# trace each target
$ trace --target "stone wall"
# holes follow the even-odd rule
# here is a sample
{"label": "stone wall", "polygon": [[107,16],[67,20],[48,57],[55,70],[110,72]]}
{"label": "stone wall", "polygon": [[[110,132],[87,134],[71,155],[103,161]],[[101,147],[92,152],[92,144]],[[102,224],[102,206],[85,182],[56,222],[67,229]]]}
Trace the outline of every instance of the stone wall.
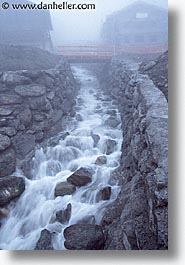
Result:
{"label": "stone wall", "polygon": [[168,109],[167,102],[164,95],[153,83],[147,75],[138,74],[138,69],[139,65],[132,63],[125,63],[121,61],[115,60],[110,67],[110,72],[106,84],[104,83],[105,92],[110,94],[117,102],[121,115],[122,120],[123,140],[122,148],[121,165],[118,171],[114,173],[114,177],[121,187],[121,191],[117,199],[106,211],[102,221],[102,224],[107,237],[105,249],[136,249],[134,250],[164,249],[168,249],[168,209],[167,211],[168,201],[167,187],[168,179],[168,164],[167,160],[168,152]]}
{"label": "stone wall", "polygon": [[23,161],[29,161],[34,154],[35,146],[49,136],[54,135],[59,131],[64,129],[67,116],[74,114],[73,107],[75,104],[75,98],[77,91],[75,81],[70,68],[68,64],[63,61],[55,69],[45,70],[28,70],[0,72],[0,178],[9,176],[11,174],[15,171],[16,165],[21,166],[25,174],[27,171],[26,166],[30,163],[23,163]]}

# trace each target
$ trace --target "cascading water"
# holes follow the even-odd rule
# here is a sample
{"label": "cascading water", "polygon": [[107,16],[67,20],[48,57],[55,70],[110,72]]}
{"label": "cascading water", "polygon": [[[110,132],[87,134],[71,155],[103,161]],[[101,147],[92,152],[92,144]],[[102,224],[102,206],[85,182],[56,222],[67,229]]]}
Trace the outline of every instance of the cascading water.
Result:
{"label": "cascading water", "polygon": [[[39,238],[42,230],[46,229],[53,233],[52,243],[55,250],[65,249],[64,242],[63,232],[66,227],[77,223],[84,218],[88,216],[94,216],[96,225],[100,223],[106,206],[115,200],[120,190],[118,186],[110,181],[111,174],[119,165],[119,160],[121,153],[122,134],[119,113],[111,100],[107,98],[99,88],[99,84],[95,76],[90,72],[79,67],[73,67],[74,74],[80,82],[81,86],[76,105],[78,120],[72,120],[69,126],[67,136],[54,147],[50,146],[45,149],[41,148],[37,150],[34,159],[34,165],[32,173],[33,179],[26,179],[26,190],[18,200],[10,206],[8,218],[2,224],[0,231],[0,248],[12,250],[30,250],[34,249]],[[91,183],[83,187],[78,188],[74,194],[55,198],[54,193],[55,188],[58,183],[66,180],[74,171],[81,167],[88,167],[94,171]],[[66,225],[52,221],[57,211],[65,209],[69,203],[73,206],[70,219]],[[107,186],[111,186],[111,196],[109,200],[97,200],[97,195],[100,190]],[[110,118],[112,112],[118,121],[118,126],[111,127],[106,124],[106,120]],[[103,155],[107,157],[107,163],[100,166],[95,163],[96,159]],[[115,145],[112,151],[107,152],[107,145],[109,140],[114,140]],[[98,135],[99,140],[96,145],[92,135]]]}

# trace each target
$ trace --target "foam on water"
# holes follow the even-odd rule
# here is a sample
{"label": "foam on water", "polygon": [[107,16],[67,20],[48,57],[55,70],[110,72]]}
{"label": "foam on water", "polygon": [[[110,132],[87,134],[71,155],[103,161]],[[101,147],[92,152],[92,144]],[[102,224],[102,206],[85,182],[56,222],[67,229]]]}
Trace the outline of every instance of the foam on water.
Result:
{"label": "foam on water", "polygon": [[[0,230],[0,248],[12,250],[29,250],[34,249],[40,235],[41,230],[46,228],[53,233],[53,242],[54,249],[58,250],[65,249],[64,244],[63,230],[68,226],[76,223],[85,217],[95,215],[95,223],[99,224],[106,206],[115,200],[120,190],[116,183],[112,187],[111,197],[109,201],[97,201],[96,196],[99,191],[110,184],[111,173],[119,166],[119,160],[121,153],[122,134],[120,124],[117,128],[112,129],[104,125],[104,121],[109,117],[107,110],[115,110],[118,119],[120,119],[119,114],[115,106],[113,106],[111,101],[107,100],[100,88],[97,79],[90,72],[79,67],[73,67],[74,74],[81,84],[80,91],[77,100],[78,114],[82,116],[82,121],[76,122],[75,128],[68,130],[70,134],[55,147],[48,147],[46,151],[42,148],[37,150],[34,159],[33,178],[30,180],[26,178],[26,190],[16,202],[11,204],[9,217],[3,223]],[[54,190],[57,183],[64,181],[77,169],[83,166],[88,167],[95,170],[92,179],[92,183],[84,187],[78,188],[74,194],[61,197],[54,197]],[[72,213],[68,224],[64,225],[58,222],[51,223],[51,219],[55,216],[57,210],[65,209],[69,202],[72,206]],[[105,144],[107,139],[114,139],[117,143],[115,151],[109,155],[106,155],[107,159],[107,164],[100,166],[94,164],[98,156],[105,155]],[[98,134],[100,138],[99,144],[95,145],[91,134]]]}

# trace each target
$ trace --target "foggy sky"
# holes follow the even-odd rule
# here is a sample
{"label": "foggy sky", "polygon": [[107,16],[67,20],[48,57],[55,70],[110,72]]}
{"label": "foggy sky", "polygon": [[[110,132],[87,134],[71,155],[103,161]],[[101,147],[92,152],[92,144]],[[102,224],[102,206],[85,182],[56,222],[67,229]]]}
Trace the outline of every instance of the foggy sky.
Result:
{"label": "foggy sky", "polygon": [[[73,10],[50,10],[51,14],[53,26],[52,38],[55,45],[72,44],[78,43],[80,41],[95,41],[99,39],[101,27],[106,18],[106,16],[112,13],[117,10],[119,10],[125,6],[132,3],[137,0],[75,0],[68,0],[68,3],[89,3],[96,4],[96,10],[77,10],[79,11]],[[155,4],[165,8],[169,7],[168,6],[168,0],[143,0],[143,1],[151,4]],[[44,3],[52,3],[52,0],[43,0]],[[62,3],[64,0],[55,0],[56,3]],[[33,2],[40,3],[40,0],[33,0]]]}

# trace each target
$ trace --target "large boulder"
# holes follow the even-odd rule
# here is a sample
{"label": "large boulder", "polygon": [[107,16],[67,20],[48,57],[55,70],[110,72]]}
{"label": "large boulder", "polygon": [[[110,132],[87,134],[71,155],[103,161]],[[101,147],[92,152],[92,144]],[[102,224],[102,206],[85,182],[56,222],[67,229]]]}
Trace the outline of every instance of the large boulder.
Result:
{"label": "large boulder", "polygon": [[45,94],[46,90],[45,91],[45,86],[41,85],[34,84],[30,84],[28,85],[24,85],[16,86],[15,88],[15,92],[19,95],[23,97],[34,97],[43,96]]}
{"label": "large boulder", "polygon": [[3,206],[10,202],[12,200],[19,196],[24,192],[25,188],[25,182],[24,178],[11,176],[10,177],[0,178],[0,206]]}
{"label": "large boulder", "polygon": [[4,135],[0,134],[0,151],[2,151],[6,149],[10,146],[11,142],[9,137]]}
{"label": "large boulder", "polygon": [[53,250],[52,241],[52,233],[46,229],[45,229],[41,231],[40,237],[36,245],[35,250]]}
{"label": "large boulder", "polygon": [[60,183],[59,183],[56,185],[54,193],[55,197],[60,196],[71,195],[76,191],[76,187],[72,184],[68,182],[62,182]]}
{"label": "large boulder", "polygon": [[9,148],[1,152],[0,153],[0,177],[4,177],[9,175],[13,173],[15,170],[16,166],[16,162],[15,151],[11,148]]}
{"label": "large boulder", "polygon": [[65,241],[64,244],[66,248],[66,249],[73,250],[100,250],[104,249],[105,241],[105,237],[101,226],[97,225],[87,224],[75,224],[65,229],[64,232]]}
{"label": "large boulder", "polygon": [[93,170],[92,170],[88,168],[84,168],[82,167],[76,171],[69,177],[67,179],[68,182],[78,187],[81,187],[86,185],[92,181]]}
{"label": "large boulder", "polygon": [[63,224],[65,224],[69,222],[71,216],[71,212],[72,206],[71,204],[68,204],[66,209],[62,210],[56,212],[56,220]]}

